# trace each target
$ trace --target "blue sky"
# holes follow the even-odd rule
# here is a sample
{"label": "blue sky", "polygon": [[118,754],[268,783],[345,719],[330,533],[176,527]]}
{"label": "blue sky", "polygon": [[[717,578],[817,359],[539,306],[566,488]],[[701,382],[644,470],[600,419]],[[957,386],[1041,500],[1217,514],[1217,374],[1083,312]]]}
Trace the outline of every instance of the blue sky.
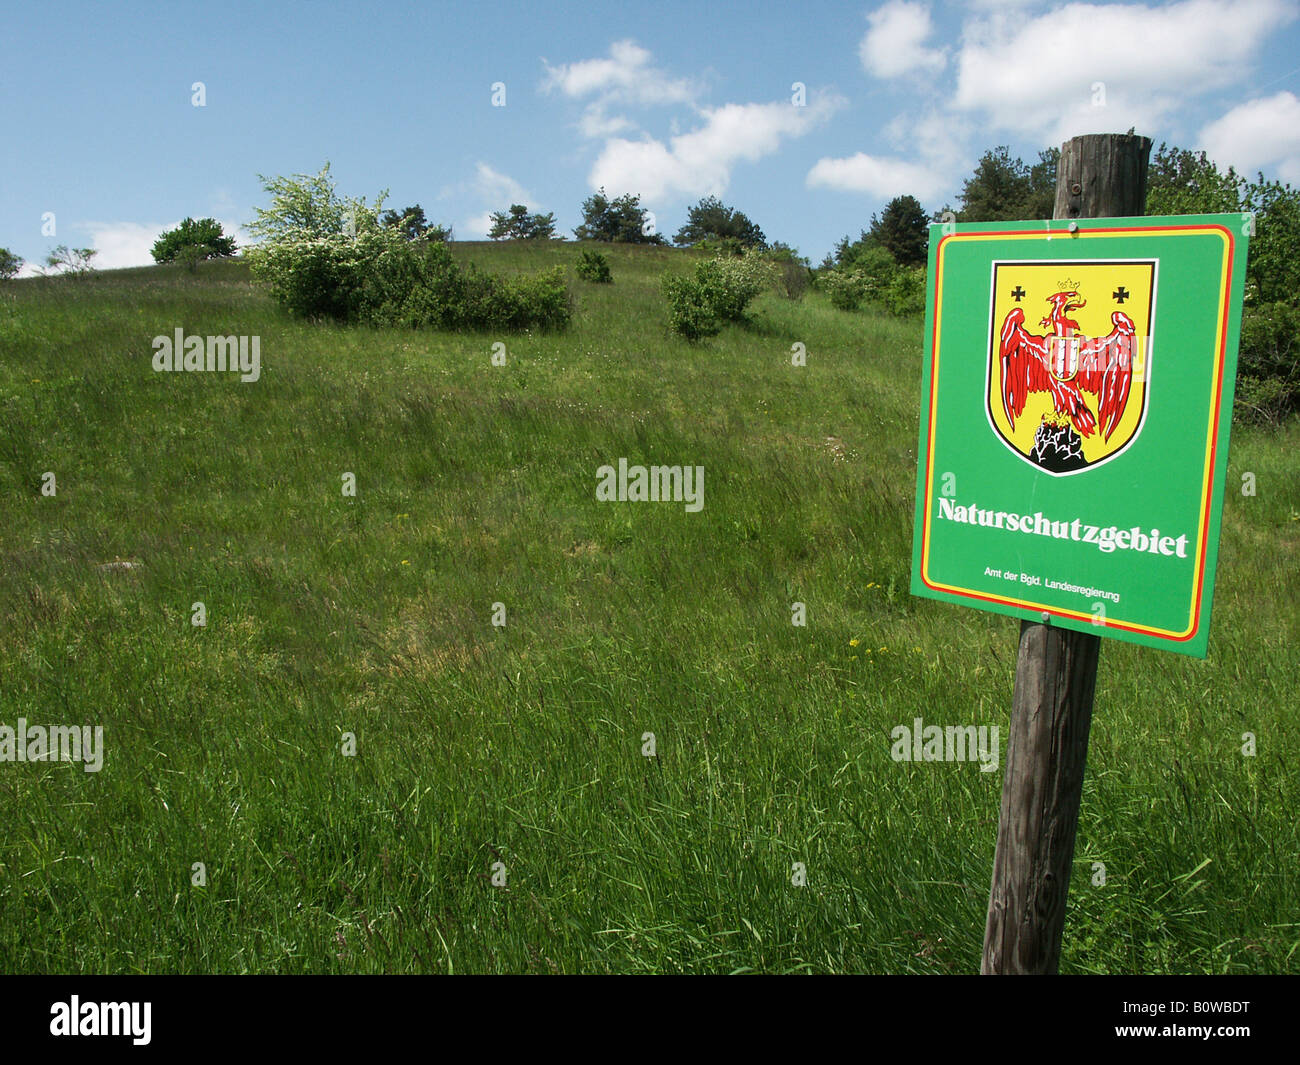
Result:
{"label": "blue sky", "polygon": [[[819,260],[844,233],[857,234],[894,194],[913,193],[931,211],[951,203],[983,150],[1002,143],[1026,159],[1076,133],[1137,130],[1156,140],[1205,149],[1219,162],[1300,184],[1300,4],[1295,0],[1185,0],[1164,4],[1049,4],[1026,0],[838,2],[603,4],[585,3],[61,3],[7,4],[0,25],[0,243],[32,263],[58,243],[99,248],[100,267],[145,264],[156,235],[186,216],[214,216],[236,233],[267,200],[257,174],[315,173],[328,159],[340,193],[371,198],[387,187],[389,207],[420,203],[431,220],[453,225],[457,239],[482,238],[487,213],[518,201],[554,214],[566,236],[581,220],[580,203],[594,188],[637,193],[670,238],[698,198],[712,194],[749,214],[768,234]],[[493,84],[505,85],[504,106],[493,106]],[[195,82],[203,82],[204,106],[193,106]]]}

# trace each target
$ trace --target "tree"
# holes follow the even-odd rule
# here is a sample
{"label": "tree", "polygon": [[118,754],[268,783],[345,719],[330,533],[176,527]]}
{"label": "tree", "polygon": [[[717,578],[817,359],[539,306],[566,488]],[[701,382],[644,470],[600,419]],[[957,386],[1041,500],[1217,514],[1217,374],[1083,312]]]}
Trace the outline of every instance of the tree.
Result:
{"label": "tree", "polygon": [[156,263],[169,263],[180,259],[192,263],[206,259],[232,256],[236,250],[235,239],[224,235],[221,224],[210,218],[199,219],[185,218],[176,229],[164,231],[153,245],[151,253]]}
{"label": "tree", "polygon": [[861,231],[858,239],[852,242],[847,235],[837,242],[833,250],[821,266],[822,270],[833,269],[847,270],[862,269],[873,276],[887,271],[895,265],[892,255],[875,237],[865,231]]}
{"label": "tree", "polygon": [[1261,173],[1253,183],[1230,167],[1223,171],[1203,153],[1160,144],[1149,166],[1145,213],[1151,215],[1238,213],[1250,236],[1245,303],[1239,344],[1236,415],[1252,420],[1276,421],[1300,407],[1300,258],[1300,191],[1278,181],[1265,181]]}
{"label": "tree", "polygon": [[1285,183],[1265,181],[1260,173],[1258,180],[1245,185],[1240,206],[1242,211],[1251,213],[1242,223],[1253,226],[1247,262],[1246,309],[1242,317],[1236,411],[1251,420],[1280,421],[1300,408],[1300,254],[1300,192]]}
{"label": "tree", "polygon": [[1145,215],[1172,215],[1233,212],[1241,210],[1245,181],[1230,167],[1225,174],[1203,152],[1194,152],[1161,143],[1148,167]]}
{"label": "tree", "polygon": [[452,227],[448,226],[430,224],[427,220],[423,209],[418,203],[401,211],[388,210],[380,217],[381,225],[397,228],[408,241],[430,240],[446,242],[452,239]]}
{"label": "tree", "polygon": [[1039,152],[1039,160],[1029,168],[1028,207],[1030,212],[1027,217],[1038,219],[1051,219],[1054,213],[1056,191],[1060,154],[1059,148],[1053,147]]}
{"label": "tree", "polygon": [[1261,173],[1258,180],[1245,186],[1239,209],[1254,213],[1254,234],[1251,238],[1247,265],[1248,291],[1252,300],[1261,304],[1285,303],[1294,308],[1300,307],[1300,191],[1277,181],[1265,182]]}
{"label": "tree", "polygon": [[666,239],[656,231],[648,211],[640,206],[640,195],[627,194],[614,199],[608,198],[603,187],[598,192],[591,195],[583,204],[584,223],[573,231],[579,240],[667,245]]}
{"label": "tree", "polygon": [[494,212],[490,214],[493,224],[488,234],[491,240],[512,239],[550,239],[554,238],[555,224],[554,214],[529,213],[526,205],[512,204],[507,212]]}
{"label": "tree", "polygon": [[0,248],[0,280],[13,278],[22,267],[24,260],[6,248]]}
{"label": "tree", "polygon": [[1247,303],[1255,306],[1278,302],[1300,307],[1300,192],[1285,183],[1265,181],[1262,174],[1252,183],[1229,166],[1224,172],[1202,152],[1194,152],[1161,143],[1148,170],[1146,215],[1174,215],[1251,212],[1254,216],[1247,267]]}
{"label": "tree", "polygon": [[1053,148],[1040,152],[1038,162],[1030,166],[1019,158],[1012,159],[1006,146],[984,152],[972,176],[964,183],[960,199],[962,204],[956,214],[957,221],[970,222],[1039,219],[1050,219],[1053,213],[1059,149]]}
{"label": "tree", "polygon": [[316,238],[341,234],[355,236],[361,229],[379,226],[378,214],[387,195],[387,189],[377,196],[374,204],[367,206],[365,199],[339,198],[329,174],[330,164],[326,162],[322,170],[315,175],[296,174],[291,177],[268,178],[258,174],[265,191],[273,196],[270,208],[254,208],[258,217],[245,228],[261,240],[276,243],[295,237]]}
{"label": "tree", "polygon": [[768,245],[762,230],[744,214],[726,206],[717,197],[710,196],[702,198],[695,206],[688,209],[688,220],[673,239],[678,246],[691,246],[707,240],[734,241],[741,246],[766,249]]}
{"label": "tree", "polygon": [[903,266],[917,266],[926,264],[928,240],[928,218],[919,201],[909,195],[896,197],[888,203],[880,217],[873,214],[870,225],[869,236],[891,253],[897,263]]}
{"label": "tree", "polygon": [[45,273],[51,270],[64,274],[75,275],[85,275],[95,270],[90,261],[99,253],[95,248],[70,249],[67,245],[58,245],[45,257],[45,268],[40,272]]}

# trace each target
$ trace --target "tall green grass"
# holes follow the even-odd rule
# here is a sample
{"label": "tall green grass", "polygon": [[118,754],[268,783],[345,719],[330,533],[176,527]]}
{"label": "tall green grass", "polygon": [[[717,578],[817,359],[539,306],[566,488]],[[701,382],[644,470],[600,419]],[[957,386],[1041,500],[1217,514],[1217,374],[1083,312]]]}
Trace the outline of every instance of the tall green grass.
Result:
{"label": "tall green grass", "polygon": [[[567,334],[491,336],[348,328],[290,320],[251,286],[242,262],[11,283],[0,292],[0,723],[104,725],[106,766],[96,775],[73,763],[0,764],[0,969],[11,972],[975,972],[978,968],[1002,777],[972,763],[893,763],[888,732],[902,722],[1007,725],[1016,643],[1015,622],[908,596],[920,364],[919,324],[834,311],[822,296],[759,298],[750,322],[699,346],[668,337],[660,277],[691,262],[681,251],[613,246],[613,285],[574,283],[578,312]],[[1297,425],[1280,432],[1234,430],[1210,654],[1206,662],[1105,641],[1061,966],[1068,972],[1272,972],[1300,970],[1300,781]],[[175,330],[261,336],[262,378],[152,372],[150,339]],[[618,461],[705,466],[705,506],[597,503],[596,468]],[[457,256],[503,272],[577,263],[575,245],[454,245]],[[57,496],[40,495],[43,472],[57,474]],[[806,603],[808,626],[791,625],[792,603]],[[1257,496],[1240,494],[1244,471],[1256,473]],[[196,601],[206,604],[207,627],[189,624]],[[791,366],[793,343],[807,346],[807,366]],[[1243,732],[1256,734],[1257,756],[1242,756]],[[356,498],[341,494],[343,473],[356,474]]]}

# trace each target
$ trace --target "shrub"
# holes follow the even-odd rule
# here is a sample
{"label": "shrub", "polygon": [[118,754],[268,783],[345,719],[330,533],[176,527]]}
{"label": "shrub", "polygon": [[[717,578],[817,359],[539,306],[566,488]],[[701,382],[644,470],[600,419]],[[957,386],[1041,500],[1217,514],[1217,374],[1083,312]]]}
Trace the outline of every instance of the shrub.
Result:
{"label": "shrub", "polygon": [[747,305],[773,282],[773,266],[756,253],[748,253],[739,258],[717,258],[697,263],[692,275],[675,275],[664,278],[663,287],[669,303],[669,325],[671,330],[693,340],[718,333],[725,322],[742,320]]}
{"label": "shrub", "polygon": [[903,267],[896,264],[888,252],[878,247],[867,247],[861,250],[852,264],[824,268],[818,276],[819,285],[827,292],[833,306],[841,310],[856,311],[867,303],[900,317],[924,314],[926,297],[925,284],[926,271],[922,268]]}
{"label": "shrub", "polygon": [[792,261],[784,261],[777,264],[777,281],[778,291],[789,300],[801,300],[811,282],[811,271],[807,265]]}
{"label": "shrub", "polygon": [[766,254],[767,259],[773,264],[776,280],[776,291],[790,300],[801,299],[812,281],[812,275],[807,258],[799,255],[796,249],[782,243],[778,242],[773,244]]}
{"label": "shrub", "polygon": [[710,301],[702,282],[696,278],[688,275],[668,275],[662,282],[669,306],[669,327],[671,331],[693,341],[717,334],[721,329],[721,324]]}
{"label": "shrub", "polygon": [[891,313],[900,317],[924,315],[926,305],[926,271],[922,268],[899,267],[881,290],[879,302]]}
{"label": "shrub", "polygon": [[581,254],[576,268],[576,272],[579,278],[594,283],[612,283],[612,274],[608,261],[603,254],[585,249]]}
{"label": "shrub", "polygon": [[853,269],[833,269],[823,271],[819,276],[819,284],[827,292],[832,306],[840,310],[849,311],[857,311],[867,299],[872,282],[863,272]]}
{"label": "shrub", "polygon": [[1260,422],[1277,422],[1300,407],[1300,310],[1285,303],[1272,303],[1246,310],[1243,317],[1239,352],[1235,413],[1240,420]]}
{"label": "shrub", "polygon": [[708,236],[694,244],[696,250],[706,252],[716,258],[742,257],[745,253],[747,247],[739,238],[728,236]]}
{"label": "shrub", "polygon": [[560,329],[571,319],[571,304],[562,269],[556,268],[536,275],[505,278],[458,266],[444,241],[410,238],[403,224],[384,224],[379,214],[381,200],[374,205],[337,199],[324,171],[315,178],[292,181],[280,178],[266,185],[277,196],[272,210],[260,212],[259,229],[266,239],[247,253],[254,278],[269,286],[274,297],[291,312],[305,317],[450,329],[490,330]]}
{"label": "shrub", "polygon": [[834,266],[839,269],[856,269],[870,277],[884,279],[893,273],[898,265],[887,248],[868,236],[852,244],[847,244],[847,237],[837,248]]}
{"label": "shrub", "polygon": [[475,271],[471,272],[471,296],[465,328],[478,329],[502,329],[518,331],[531,328],[546,330],[562,330],[571,320],[572,308],[562,267],[557,266],[537,274],[505,277]]}
{"label": "shrub", "polygon": [[703,283],[717,315],[724,321],[739,321],[743,319],[745,310],[750,302],[772,284],[774,273],[770,264],[758,254],[748,253],[739,258],[720,258],[697,264],[696,275]]}
{"label": "shrub", "polygon": [[378,213],[386,194],[381,193],[372,207],[367,207],[364,200],[352,200],[339,197],[329,173],[330,165],[328,161],[318,174],[270,178],[258,175],[264,189],[273,198],[269,208],[255,208],[256,218],[244,228],[264,242],[273,243],[296,237],[319,237],[359,230],[367,220],[378,225]]}
{"label": "shrub", "polygon": [[98,253],[98,249],[86,248],[74,249],[64,245],[58,245],[46,256],[44,268],[39,268],[42,275],[53,271],[61,275],[79,277],[88,275],[96,269],[91,265],[93,259]]}
{"label": "shrub", "polygon": [[422,248],[406,246],[386,250],[363,291],[366,321],[453,330],[486,330],[563,329],[571,320],[572,308],[562,268],[558,267],[533,275],[504,277],[457,264],[444,243],[434,242]]}
{"label": "shrub", "polygon": [[400,254],[409,242],[401,226],[381,224],[382,193],[373,205],[337,196],[327,163],[318,174],[260,179],[273,200],[269,208],[256,208],[256,219],[246,227],[262,242],[245,252],[253,278],[269,286],[274,298],[292,313],[311,318],[326,317],[348,322],[373,316],[381,305],[400,300],[393,288],[415,277],[415,256]]}
{"label": "shrub", "polygon": [[406,240],[393,229],[363,232],[354,239],[342,233],[312,236],[301,230],[249,250],[252,277],[268,285],[274,298],[292,313],[309,318],[331,318],[345,322],[365,318],[367,308],[373,309],[384,302],[375,291],[393,286],[396,248],[406,247]]}

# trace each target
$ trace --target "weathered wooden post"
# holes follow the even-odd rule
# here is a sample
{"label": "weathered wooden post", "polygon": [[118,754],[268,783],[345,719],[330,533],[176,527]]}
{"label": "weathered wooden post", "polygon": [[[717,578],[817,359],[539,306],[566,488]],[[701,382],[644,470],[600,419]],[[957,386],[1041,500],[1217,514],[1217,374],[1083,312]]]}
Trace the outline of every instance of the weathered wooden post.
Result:
{"label": "weathered wooden post", "polygon": [[[1057,973],[1085,766],[1100,644],[1099,635],[1022,621],[993,874],[981,967],[981,974],[1052,974]],[[1062,145],[1053,217],[1060,219],[1143,215],[1150,139],[1129,134],[1079,136]]]}

